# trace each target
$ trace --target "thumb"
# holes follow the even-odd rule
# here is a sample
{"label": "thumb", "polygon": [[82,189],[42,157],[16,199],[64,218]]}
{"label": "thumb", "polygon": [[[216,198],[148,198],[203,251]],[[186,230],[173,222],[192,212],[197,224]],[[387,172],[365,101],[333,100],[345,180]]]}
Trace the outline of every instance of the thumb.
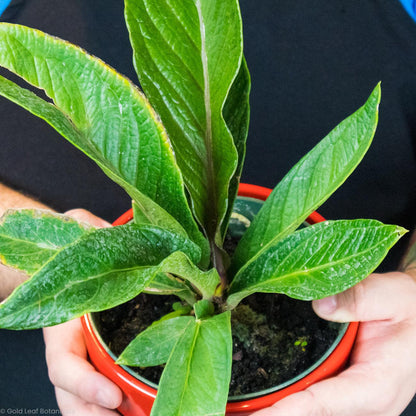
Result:
{"label": "thumb", "polygon": [[330,297],[313,301],[313,307],[315,311],[321,318],[332,321],[339,322],[390,320],[400,321],[408,316],[408,311],[413,307],[416,296],[416,281],[408,274],[397,272],[392,273],[378,274],[373,274],[360,283],[346,291]]}

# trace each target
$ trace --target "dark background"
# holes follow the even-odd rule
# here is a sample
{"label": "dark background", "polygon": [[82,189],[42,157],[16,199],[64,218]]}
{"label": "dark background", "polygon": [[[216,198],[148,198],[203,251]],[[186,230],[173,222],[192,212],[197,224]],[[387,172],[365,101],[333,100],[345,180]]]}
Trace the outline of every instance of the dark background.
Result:
{"label": "dark background", "polygon": [[[251,109],[252,115],[243,181],[273,187],[297,160],[307,152],[337,124],[363,104],[378,81],[382,80],[382,101],[379,126],[372,146],[363,162],[343,186],[319,211],[327,218],[372,218],[414,229],[416,168],[414,143],[416,138],[416,26],[397,0],[370,0],[363,2],[315,0],[241,0],[245,32],[245,52],[252,77]],[[0,181],[36,197],[60,211],[78,207],[86,208],[110,221],[129,208],[130,199],[103,175],[95,165],[59,136],[47,125],[4,99],[0,99]],[[62,3],[51,0],[16,0],[2,18],[35,27],[78,44],[99,57],[136,82],[126,30],[122,19],[123,7],[121,0],[68,0]],[[56,409],[56,404],[43,359],[44,349],[40,331],[11,332],[2,330],[0,334],[0,408],[35,409]],[[384,270],[393,269],[406,244],[405,240],[393,252],[383,266]],[[416,415],[416,403],[404,415]]]}

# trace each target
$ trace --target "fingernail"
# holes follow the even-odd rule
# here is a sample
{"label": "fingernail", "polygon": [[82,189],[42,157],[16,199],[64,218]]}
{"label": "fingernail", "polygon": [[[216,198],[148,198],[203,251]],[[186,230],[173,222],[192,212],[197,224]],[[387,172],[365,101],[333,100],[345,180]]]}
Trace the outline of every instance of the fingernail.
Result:
{"label": "fingernail", "polygon": [[321,313],[325,315],[329,315],[333,313],[334,313],[337,308],[338,305],[337,300],[337,296],[335,295],[333,296],[328,297],[315,301],[315,308]]}

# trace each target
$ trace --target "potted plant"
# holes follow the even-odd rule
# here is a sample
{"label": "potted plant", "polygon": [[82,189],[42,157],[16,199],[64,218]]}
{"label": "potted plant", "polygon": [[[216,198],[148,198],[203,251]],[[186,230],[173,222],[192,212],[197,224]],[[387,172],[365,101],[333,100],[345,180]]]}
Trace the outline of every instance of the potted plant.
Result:
{"label": "potted plant", "polygon": [[91,312],[107,310],[131,300],[143,291],[157,295],[172,293],[180,300],[170,312],[136,337],[119,358],[120,363],[137,366],[165,364],[152,415],[190,415],[225,414],[233,353],[231,319],[239,304],[254,293],[279,293],[304,301],[335,294],[353,286],[373,271],[405,230],[395,225],[386,225],[374,220],[325,221],[298,230],[304,220],[341,185],[362,159],[372,140],[377,125],[380,85],[376,87],[365,104],[333,130],[293,168],[271,193],[239,241],[232,256],[223,248],[235,204],[244,157],[248,126],[250,78],[243,54],[241,17],[237,0],[174,0],[163,6],[159,1],[125,0],[125,14],[133,48],[135,65],[144,94],[125,77],[76,46],[33,29],[16,25],[0,24],[0,64],[47,94],[45,99],[5,78],[0,77],[0,93],[43,119],[88,156],[132,197],[134,214],[131,222],[117,227],[97,230],[62,216],[34,210],[10,211],[4,216],[0,228],[0,254],[3,263],[27,273],[30,277],[0,307],[0,327],[13,329],[36,328],[58,324]]}
{"label": "potted plant", "polygon": [[[277,357],[268,351],[265,355],[269,360],[265,362],[259,354],[251,354],[242,359],[238,357],[242,353],[240,341],[234,337],[232,374],[236,381],[242,377],[241,366],[253,367],[251,360],[255,360],[257,366],[249,370],[249,376],[245,375],[244,383],[250,385],[250,393],[241,394],[241,384],[231,387],[226,410],[226,415],[241,416],[248,416],[254,411],[270,406],[290,394],[303,390],[313,383],[337,374],[345,365],[354,342],[359,323],[336,325],[328,323],[328,327],[320,328],[315,334],[309,320],[307,331],[308,335],[300,334],[298,327],[292,334],[285,329],[278,328],[279,336],[273,339],[284,337],[289,348],[285,351],[285,342],[279,342],[278,347],[280,355],[292,355],[296,349],[297,357],[290,357],[290,366],[276,361]],[[122,351],[128,344],[129,337],[125,334],[132,331],[133,339],[137,332],[137,326],[132,310],[140,307],[139,317],[147,312],[143,310],[143,298],[120,307],[126,313],[123,320],[117,307],[104,313],[87,314],[82,317],[83,330],[90,360],[98,370],[116,383],[124,393],[123,402],[118,410],[124,415],[131,416],[149,415],[151,411],[157,392],[158,379],[150,381],[145,377],[149,374],[141,374],[122,364],[122,360],[117,360],[117,350]],[[271,192],[269,188],[240,183],[239,196],[234,206],[235,214],[231,219],[229,234],[238,239],[247,226],[261,207],[261,202],[267,199]],[[309,351],[314,339],[325,335],[331,337],[320,350]],[[133,219],[133,210],[129,210],[116,220],[113,225],[124,225]],[[307,218],[307,223],[314,224],[325,220],[316,211]],[[111,322],[116,314],[115,325],[122,320],[124,324],[115,331],[106,322],[109,316]],[[283,368],[287,369],[286,373],[291,375],[286,379],[284,374],[273,380],[269,377],[275,371],[281,373]],[[142,343],[142,356],[151,355],[153,347]],[[260,323],[261,329],[255,328],[254,335],[249,337],[251,342],[264,332],[264,326]],[[291,315],[289,321],[293,320],[298,304],[293,303],[287,306]],[[264,346],[269,349],[274,340],[270,338]],[[276,319],[283,314],[279,311],[270,320]],[[311,359],[309,366],[304,360],[307,354]],[[265,373],[261,374],[265,367],[267,380],[263,380]],[[302,367],[297,363],[298,358],[302,359]],[[261,311],[269,309],[262,304]],[[250,345],[250,349],[254,350],[258,347]],[[309,307],[305,314],[311,314]],[[270,300],[262,298],[260,302]],[[276,302],[280,308],[282,302]],[[276,383],[275,379],[284,380]],[[283,362],[289,360],[284,356]],[[315,356],[317,361],[311,361]],[[274,367],[269,361],[274,361]],[[239,395],[234,394],[239,389]],[[234,319],[234,323],[241,324]],[[321,321],[315,316],[316,321]]]}

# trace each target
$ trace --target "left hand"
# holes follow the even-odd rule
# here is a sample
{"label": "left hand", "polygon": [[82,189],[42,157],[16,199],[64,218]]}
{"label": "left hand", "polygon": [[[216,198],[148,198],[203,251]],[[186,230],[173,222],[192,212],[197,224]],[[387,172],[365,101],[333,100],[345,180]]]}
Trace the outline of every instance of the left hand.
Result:
{"label": "left hand", "polygon": [[88,361],[87,352],[80,320],[76,319],[53,327],[43,329],[46,348],[46,358],[50,380],[54,384],[56,397],[62,416],[80,415],[85,416],[115,416],[119,414],[114,409],[120,406],[122,399],[122,392],[114,383],[98,372],[94,368]]}
{"label": "left hand", "polygon": [[292,395],[280,401],[271,407],[254,413],[254,416],[398,416],[406,407],[416,392],[416,279],[405,273],[396,272],[376,275],[372,275],[348,291],[332,297],[313,302],[315,312],[324,319],[340,322],[362,321],[351,357],[350,366],[337,376],[315,384],[304,391]]}
{"label": "left hand", "polygon": [[[80,320],[76,319],[60,325],[43,329],[46,351],[46,359],[50,378],[55,387],[56,397],[62,416],[115,416],[119,414],[115,409],[120,406],[122,399],[122,393],[118,386],[94,369],[87,359],[87,352]],[[82,209],[67,211],[66,215],[100,228],[112,226],[105,221]]]}

